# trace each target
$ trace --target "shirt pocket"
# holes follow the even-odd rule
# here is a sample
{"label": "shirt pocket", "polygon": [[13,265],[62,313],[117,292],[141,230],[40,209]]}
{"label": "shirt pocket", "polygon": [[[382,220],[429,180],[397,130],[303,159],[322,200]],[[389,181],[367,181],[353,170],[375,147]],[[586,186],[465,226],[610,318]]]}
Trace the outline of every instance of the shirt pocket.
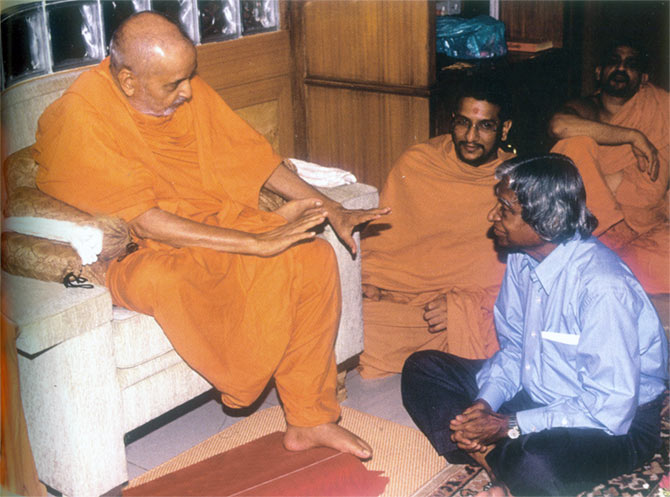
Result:
{"label": "shirt pocket", "polygon": [[566,370],[566,364],[574,365],[576,360],[577,346],[581,335],[546,331],[541,331],[542,343],[542,359],[545,364],[553,369],[562,370]]}
{"label": "shirt pocket", "polygon": [[547,331],[541,331],[541,336],[544,341],[548,341],[556,343],[575,346],[579,344],[580,335],[574,334],[563,333]]}

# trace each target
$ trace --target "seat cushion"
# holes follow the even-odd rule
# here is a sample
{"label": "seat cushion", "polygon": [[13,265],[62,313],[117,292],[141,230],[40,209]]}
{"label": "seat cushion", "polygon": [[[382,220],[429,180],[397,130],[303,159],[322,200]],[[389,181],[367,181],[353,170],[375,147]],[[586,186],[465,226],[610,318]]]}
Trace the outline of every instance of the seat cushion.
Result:
{"label": "seat cushion", "polygon": [[118,384],[122,391],[129,387],[138,383],[154,375],[179,363],[184,363],[183,359],[173,350],[133,367],[119,368],[116,369]]}
{"label": "seat cushion", "polygon": [[132,368],[148,362],[173,350],[173,346],[163,332],[161,328],[153,317],[123,308],[114,306],[112,314],[113,318],[112,324],[115,356],[117,368]]}

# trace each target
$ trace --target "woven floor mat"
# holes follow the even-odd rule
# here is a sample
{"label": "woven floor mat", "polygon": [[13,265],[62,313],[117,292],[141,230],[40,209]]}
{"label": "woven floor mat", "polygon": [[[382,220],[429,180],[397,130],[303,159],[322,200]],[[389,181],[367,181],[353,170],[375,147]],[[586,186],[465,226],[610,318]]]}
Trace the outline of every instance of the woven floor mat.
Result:
{"label": "woven floor mat", "polygon": [[[382,497],[406,497],[411,495],[445,467],[445,460],[438,455],[420,431],[343,406],[340,425],[356,434],[365,440],[373,447],[374,455],[372,459],[364,462],[368,470],[381,471],[391,479]],[[256,413],[213,436],[196,446],[131,481],[129,487],[136,486],[190,465],[278,430],[285,430],[286,426],[282,410],[278,405]]]}

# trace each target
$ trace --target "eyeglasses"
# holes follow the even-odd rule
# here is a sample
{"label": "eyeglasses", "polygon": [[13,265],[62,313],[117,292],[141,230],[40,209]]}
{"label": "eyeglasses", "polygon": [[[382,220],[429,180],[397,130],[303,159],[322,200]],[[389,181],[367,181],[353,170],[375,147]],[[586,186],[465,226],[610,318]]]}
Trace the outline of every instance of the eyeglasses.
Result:
{"label": "eyeglasses", "polygon": [[[498,131],[500,123],[493,120],[482,120],[474,124],[475,129],[482,134],[492,134]],[[469,132],[473,124],[468,118],[461,116],[452,116],[452,122],[453,128],[463,131]]]}

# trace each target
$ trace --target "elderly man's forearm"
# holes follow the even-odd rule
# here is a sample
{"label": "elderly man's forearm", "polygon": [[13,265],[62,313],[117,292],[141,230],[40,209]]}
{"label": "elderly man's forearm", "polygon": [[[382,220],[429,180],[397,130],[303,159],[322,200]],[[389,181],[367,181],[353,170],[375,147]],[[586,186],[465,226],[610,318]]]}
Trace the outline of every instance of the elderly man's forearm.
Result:
{"label": "elderly man's forearm", "polygon": [[193,246],[234,253],[253,254],[257,251],[257,241],[252,234],[230,229],[222,228],[192,221],[170,213],[157,208],[152,208],[131,221],[130,225],[134,234],[143,239],[151,239],[177,248]]}

